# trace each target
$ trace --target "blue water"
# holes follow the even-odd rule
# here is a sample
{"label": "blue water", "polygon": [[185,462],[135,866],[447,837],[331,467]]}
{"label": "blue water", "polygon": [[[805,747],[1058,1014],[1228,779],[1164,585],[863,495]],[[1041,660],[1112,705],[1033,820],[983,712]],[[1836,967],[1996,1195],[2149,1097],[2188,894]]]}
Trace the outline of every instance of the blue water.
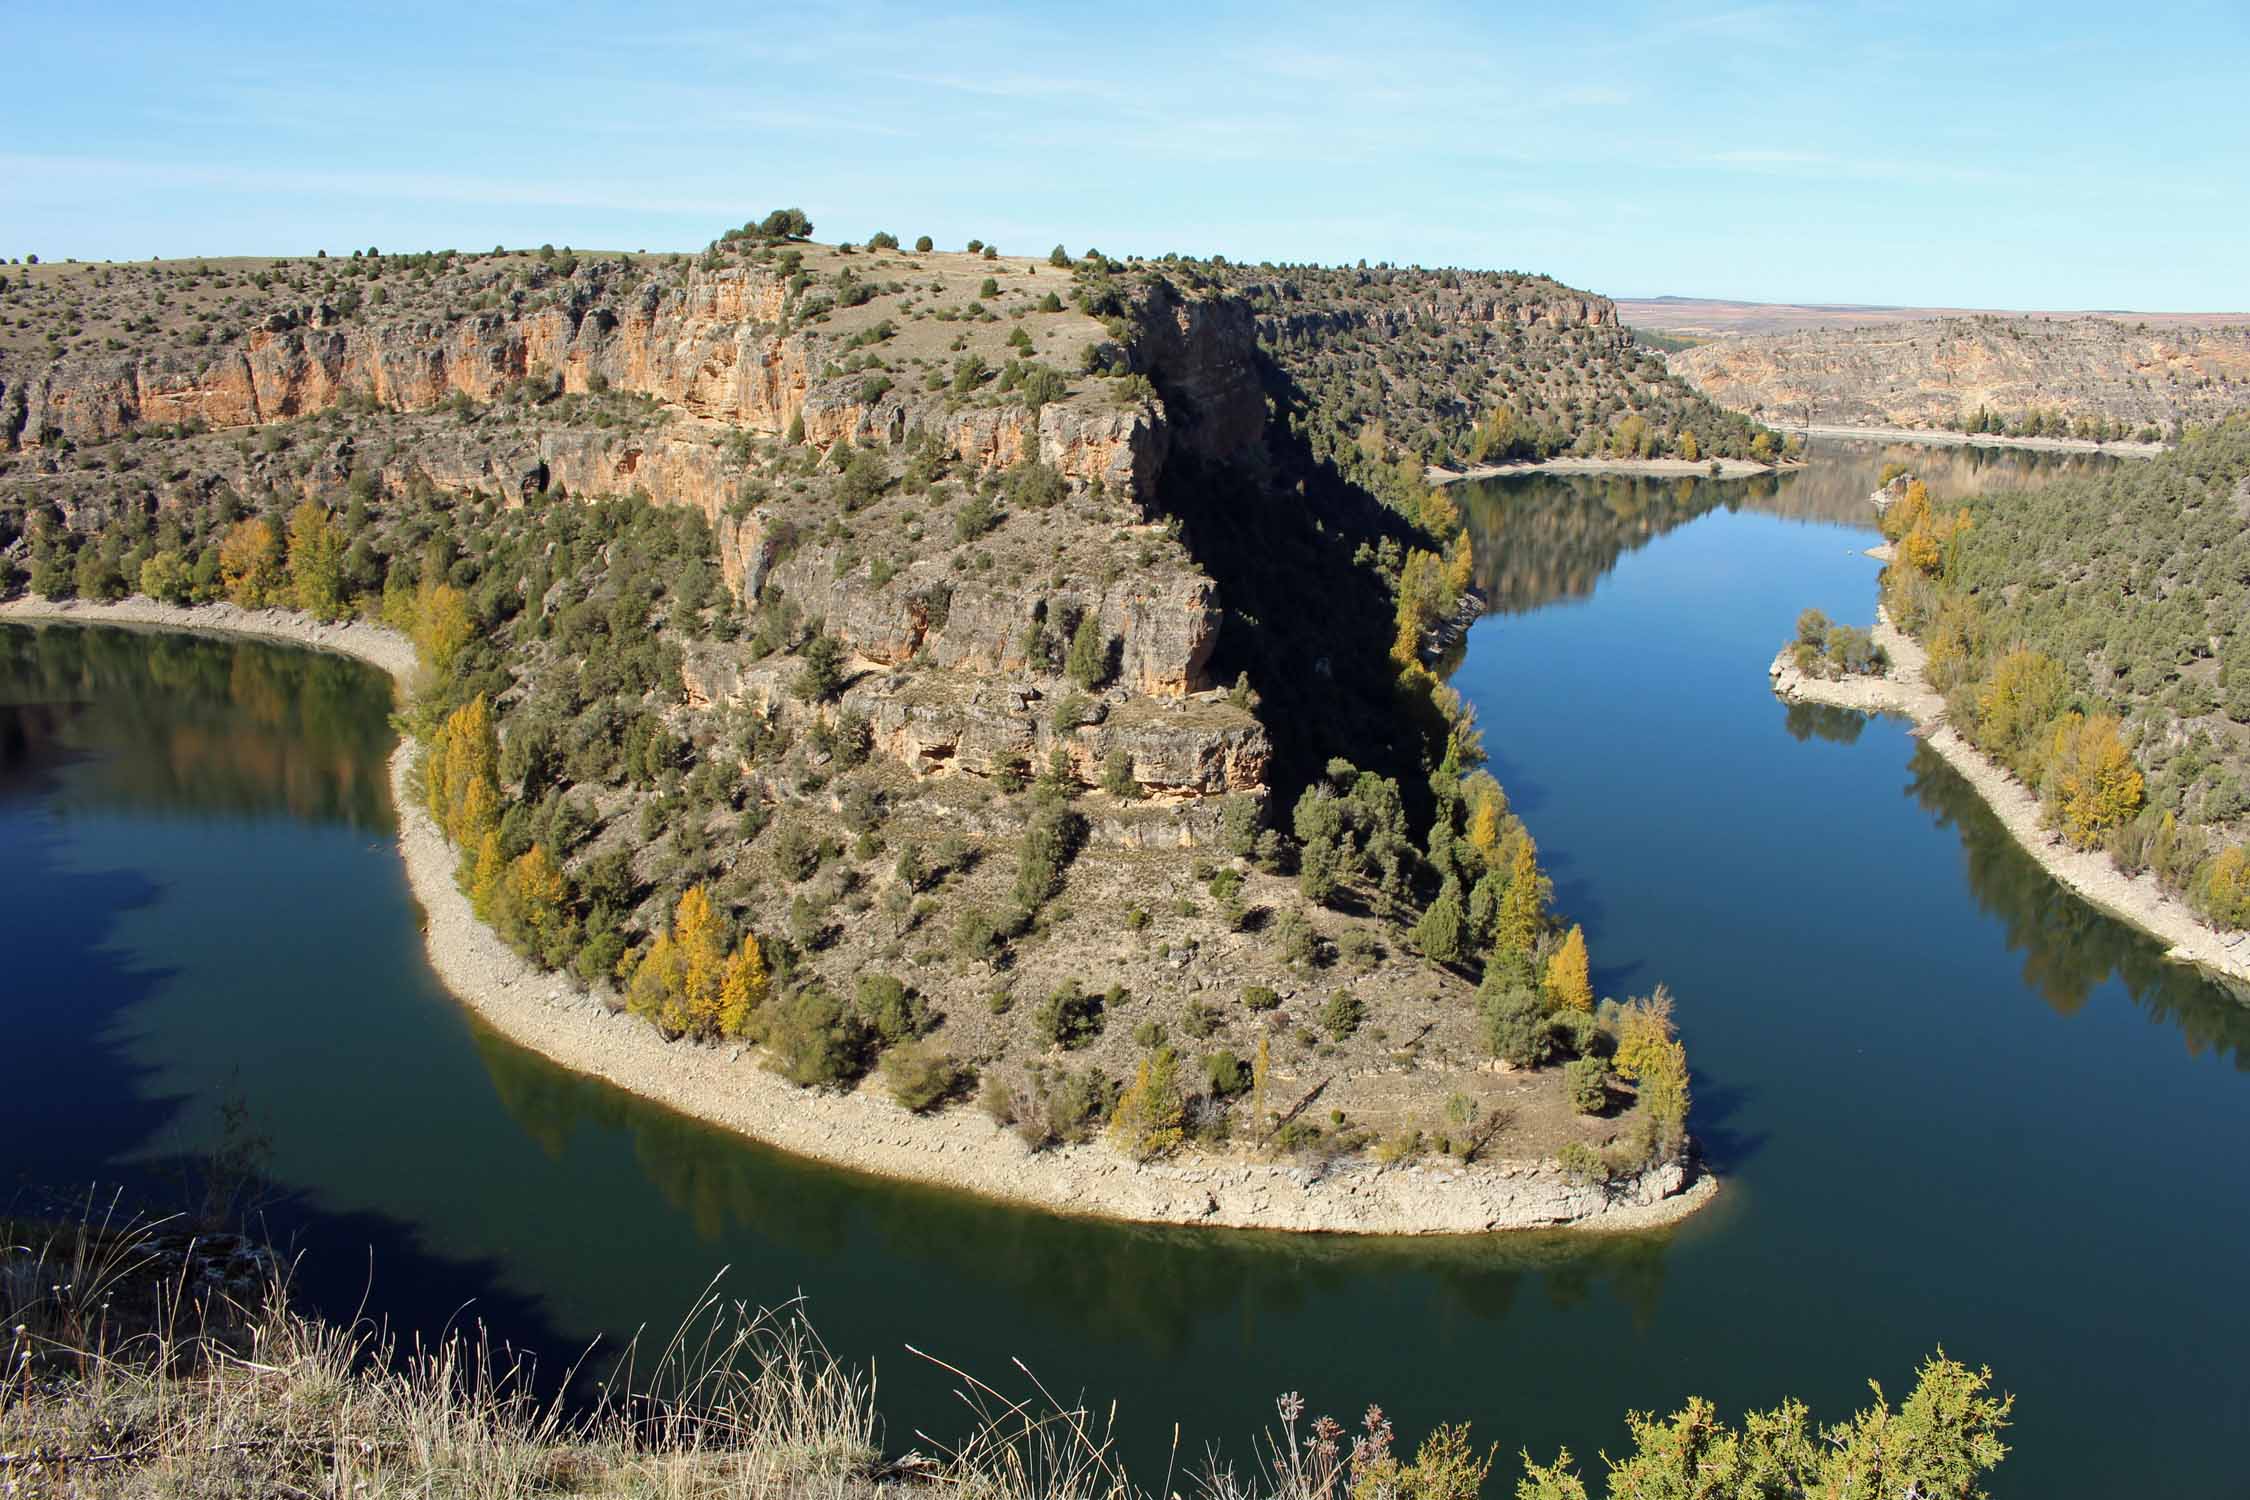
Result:
{"label": "blue water", "polygon": [[671,1324],[711,1276],[753,1302],[798,1294],[839,1356],[875,1367],[894,1448],[961,1430],[951,1378],[905,1351],[909,1342],[1017,1391],[1019,1356],[1054,1390],[1117,1405],[1121,1442],[1147,1484],[1161,1480],[1177,1421],[1188,1458],[1223,1440],[1239,1460],[1282,1389],[1346,1418],[1378,1400],[1408,1434],[1462,1417],[1503,1451],[1619,1448],[1623,1414],[1706,1394],[1730,1412],[1796,1394],[1841,1417],[1878,1377],[1896,1395],[1932,1349],[1990,1366],[2020,1403],[1999,1495],[2240,1493],[2230,1454],[2250,1428],[2240,1361],[2250,1317],[2232,1291],[2247,1223],[2250,1011],[2053,887],[1900,723],[1784,709],[1768,692],[1764,667],[1803,606],[1864,621],[1876,571],[1857,520],[1876,454],[1843,450],[1792,489],[1541,480],[1464,496],[1499,611],[1475,627],[1454,680],[1477,706],[1498,773],[1557,873],[1559,906],[1586,924],[1603,993],[1673,989],[1696,1077],[1695,1131],[1727,1185],[1716,1206],[1664,1235],[1380,1243],[1139,1229],[1044,1217],[803,1166],[554,1069],[475,1026],[426,971],[382,796],[384,684],[355,665],[264,647],[85,631],[0,629],[0,923],[13,1090],[0,1092],[8,1176],[46,1189],[101,1178],[186,1202],[227,1097],[271,1140],[269,1221],[304,1248],[303,1292],[332,1311],[370,1306],[421,1328],[474,1317],[562,1362],[589,1342]]}

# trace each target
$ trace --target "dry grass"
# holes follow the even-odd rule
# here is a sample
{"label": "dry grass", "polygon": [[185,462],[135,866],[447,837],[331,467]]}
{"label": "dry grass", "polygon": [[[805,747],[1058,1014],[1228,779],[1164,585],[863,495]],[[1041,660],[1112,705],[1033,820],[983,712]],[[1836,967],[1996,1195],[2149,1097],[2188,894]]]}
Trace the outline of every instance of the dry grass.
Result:
{"label": "dry grass", "polygon": [[924,1353],[959,1381],[969,1435],[954,1447],[917,1433],[930,1450],[884,1459],[871,1381],[837,1363],[792,1305],[767,1311],[708,1292],[644,1370],[630,1349],[590,1401],[544,1395],[529,1357],[496,1347],[481,1329],[404,1341],[364,1318],[338,1327],[290,1309],[285,1275],[276,1270],[242,1294],[201,1290],[211,1279],[185,1223],[134,1218],[90,1198],[75,1222],[0,1221],[0,1292],[7,1356],[0,1392],[0,1496],[476,1499],[536,1495],[692,1500],[723,1496],[862,1497],[911,1487],[991,1500],[1125,1500],[1190,1491],[1217,1499],[1338,1500],[1341,1471],[1315,1485],[1291,1437],[1274,1443],[1247,1482],[1210,1456],[1192,1477],[1173,1469],[1153,1491],[1137,1486],[1116,1456],[1108,1417],[1058,1400],[1019,1362],[1028,1393],[1019,1399]]}
{"label": "dry grass", "polygon": [[[792,1305],[765,1311],[708,1291],[644,1370],[630,1348],[591,1400],[544,1395],[529,1357],[495,1347],[481,1329],[404,1342],[365,1318],[337,1327],[290,1309],[285,1274],[275,1269],[239,1295],[212,1290],[197,1236],[183,1221],[139,1219],[89,1197],[73,1222],[0,1220],[0,1334],[8,1350],[0,1390],[0,1496],[460,1500],[538,1495],[623,1500],[706,1500],[729,1495],[854,1500],[910,1489],[988,1500],[1131,1500],[1188,1493],[1210,1500],[1336,1500],[1362,1492],[1407,1500],[1468,1500],[1472,1494],[1409,1466],[1371,1473],[1368,1461],[1388,1455],[1388,1424],[1339,1445],[1341,1429],[1323,1419],[1300,1434],[1301,1401],[1281,1398],[1281,1423],[1245,1474],[1210,1453],[1187,1471],[1175,1460],[1154,1489],[1128,1476],[1112,1442],[1114,1418],[1059,1400],[1019,1361],[1020,1398],[916,1349],[959,1382],[968,1435],[955,1446],[915,1433],[930,1450],[884,1458],[871,1380],[837,1363]],[[214,1236],[231,1256],[237,1237]]]}

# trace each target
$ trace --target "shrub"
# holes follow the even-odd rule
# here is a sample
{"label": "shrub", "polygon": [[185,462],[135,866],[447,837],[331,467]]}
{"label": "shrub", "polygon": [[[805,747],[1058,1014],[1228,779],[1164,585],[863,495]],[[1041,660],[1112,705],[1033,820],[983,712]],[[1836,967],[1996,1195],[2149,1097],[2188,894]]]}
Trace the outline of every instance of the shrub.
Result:
{"label": "shrub", "polygon": [[876,231],[867,242],[867,248],[872,251],[879,250],[895,250],[900,246],[896,236],[886,231]]}
{"label": "shrub", "polygon": [[1268,1012],[1278,1008],[1281,999],[1274,989],[1261,985],[1245,987],[1241,993],[1241,1003],[1252,1012]]}
{"label": "shrub", "polygon": [[791,1081],[803,1087],[840,1085],[858,1077],[868,1065],[869,1039],[863,1024],[823,988],[815,985],[771,1007],[765,1041],[774,1053],[774,1067]]}
{"label": "shrub", "polygon": [[1036,1008],[1033,1015],[1033,1032],[1048,1046],[1071,1050],[1083,1046],[1101,1033],[1104,1026],[1104,1007],[1102,996],[1086,993],[1076,979],[1067,980]]}
{"label": "shrub", "polygon": [[930,253],[934,248],[934,242],[931,236],[925,234],[917,237],[914,248],[917,253]]}
{"label": "shrub", "polygon": [[1184,1104],[1179,1085],[1177,1056],[1170,1047],[1159,1047],[1140,1060],[1133,1084],[1121,1094],[1111,1114],[1109,1129],[1120,1149],[1138,1161],[1148,1161],[1170,1153],[1184,1143]]}
{"label": "shrub", "polygon": [[1536,989],[1526,986],[1493,986],[1489,984],[1479,992],[1479,1014],[1487,1049],[1496,1057],[1518,1068],[1536,1067],[1550,1058],[1553,1044],[1544,1000]]}
{"label": "shrub", "polygon": [[885,1045],[910,1041],[923,1035],[934,1022],[924,999],[893,976],[867,973],[859,978],[856,993],[856,1008],[859,1016]]}
{"label": "shrub", "polygon": [[1566,1095],[1573,1109],[1580,1114],[1599,1115],[1608,1107],[1608,1066],[1603,1060],[1593,1057],[1581,1057],[1565,1065],[1564,1076]]}
{"label": "shrub", "polygon": [[791,686],[793,693],[805,702],[831,701],[843,687],[844,648],[836,638],[823,633],[814,636],[803,650],[801,667]]}
{"label": "shrub", "polygon": [[1082,615],[1073,633],[1066,660],[1066,670],[1069,677],[1082,688],[1092,690],[1101,687],[1112,674],[1112,642],[1090,609]]}
{"label": "shrub", "polygon": [[1097,1067],[1066,1075],[1053,1088],[1047,1102],[1049,1127],[1055,1136],[1065,1141],[1082,1142],[1107,1123],[1117,1104],[1119,1093],[1118,1085]]}
{"label": "shrub", "polygon": [[955,538],[958,543],[967,543],[985,535],[999,524],[999,513],[989,498],[981,495],[971,498],[955,516]]}
{"label": "shrub", "polygon": [[914,1113],[927,1113],[967,1087],[974,1076],[946,1053],[914,1040],[891,1048],[882,1058],[881,1071],[895,1101]]}
{"label": "shrub", "polygon": [[1122,800],[1136,799],[1142,795],[1141,787],[1135,776],[1130,756],[1121,749],[1112,749],[1101,762],[1101,787],[1107,794]]}
{"label": "shrub", "polygon": [[1005,940],[991,914],[978,907],[969,907],[961,911],[956,921],[953,939],[954,953],[965,959],[988,963],[996,961],[1005,948]]}
{"label": "shrub", "polygon": [[1321,1013],[1321,1024],[1331,1037],[1340,1042],[1354,1035],[1364,1023],[1366,1012],[1365,1003],[1349,992],[1339,992],[1332,997]]}
{"label": "shrub", "polygon": [[792,821],[784,824],[775,832],[769,851],[769,857],[778,876],[786,883],[802,882],[816,872],[821,862],[821,844],[816,835],[804,824]]}
{"label": "shrub", "polygon": [[1202,1064],[1207,1089],[1213,1099],[1228,1099],[1247,1091],[1252,1083],[1250,1067],[1230,1049],[1223,1048],[1204,1056]]}
{"label": "shrub", "polygon": [[1557,1164],[1567,1178],[1578,1185],[1605,1184],[1612,1178],[1611,1165],[1601,1152],[1582,1142],[1573,1141],[1565,1144],[1557,1154]]}
{"label": "shrub", "polygon": [[1085,819],[1066,805],[1051,805],[1041,808],[1027,826],[1019,854],[1014,893],[1019,902],[1032,909],[1061,891],[1067,866],[1076,855],[1085,835]]}

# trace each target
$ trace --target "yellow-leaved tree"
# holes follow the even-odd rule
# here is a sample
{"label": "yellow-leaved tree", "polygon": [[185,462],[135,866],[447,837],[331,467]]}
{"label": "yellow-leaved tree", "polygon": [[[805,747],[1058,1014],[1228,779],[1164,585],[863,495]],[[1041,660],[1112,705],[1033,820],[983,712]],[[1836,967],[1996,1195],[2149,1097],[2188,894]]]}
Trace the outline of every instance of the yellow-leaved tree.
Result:
{"label": "yellow-leaved tree", "polygon": [[723,924],[700,883],[683,891],[667,929],[658,933],[631,972],[627,984],[627,1007],[670,1033],[707,1039],[743,1035],[771,987],[755,938],[747,935],[731,954],[726,948]]}
{"label": "yellow-leaved tree", "polygon": [[770,981],[756,937],[747,933],[729,958],[721,991],[718,1028],[723,1036],[734,1037],[745,1034],[756,1012],[770,995]]}
{"label": "yellow-leaved tree", "polygon": [[1132,1085],[1121,1095],[1112,1116],[1110,1131],[1117,1146],[1138,1161],[1148,1161],[1177,1150],[1184,1140],[1184,1105],[1179,1084],[1177,1055],[1169,1046],[1161,1046],[1141,1059]]}
{"label": "yellow-leaved tree", "polygon": [[2020,644],[1995,663],[1992,673],[1977,693],[1977,738],[1982,747],[2025,776],[2036,770],[2040,752],[2046,748],[2038,738],[2061,709],[2069,687],[2061,664]]}
{"label": "yellow-leaved tree", "polygon": [[2048,760],[2054,788],[2054,809],[2063,834],[2077,849],[2095,848],[2108,832],[2123,825],[2138,811],[2143,799],[2144,779],[2123,743],[2118,717],[2101,713],[2085,719],[2073,712],[2057,723]]}
{"label": "yellow-leaved tree", "polygon": [[252,610],[279,601],[282,582],[282,557],[280,544],[272,526],[261,518],[251,518],[235,523],[220,543],[220,572],[228,598],[239,607]]}
{"label": "yellow-leaved tree", "polygon": [[431,738],[423,769],[425,801],[449,840],[471,853],[489,825],[496,825],[499,809],[497,777],[498,743],[489,700],[481,694],[449,714]]}
{"label": "yellow-leaved tree", "polygon": [[1574,924],[1548,962],[1544,976],[1545,989],[1551,1001],[1557,1006],[1583,1012],[1592,1012],[1594,999],[1591,987],[1589,954],[1581,925]]}
{"label": "yellow-leaved tree", "polygon": [[448,584],[425,582],[415,601],[413,639],[423,661],[441,677],[450,672],[455,661],[474,633],[474,625],[463,594]]}
{"label": "yellow-leaved tree", "polygon": [[509,896],[515,914],[542,957],[556,951],[556,944],[567,918],[568,887],[563,872],[541,843],[536,842],[511,865],[509,873]]}
{"label": "yellow-leaved tree", "polygon": [[1501,899],[1495,947],[1530,955],[1546,930],[1552,882],[1538,866],[1536,844],[1527,832],[1519,837],[1512,856],[1508,886]]}

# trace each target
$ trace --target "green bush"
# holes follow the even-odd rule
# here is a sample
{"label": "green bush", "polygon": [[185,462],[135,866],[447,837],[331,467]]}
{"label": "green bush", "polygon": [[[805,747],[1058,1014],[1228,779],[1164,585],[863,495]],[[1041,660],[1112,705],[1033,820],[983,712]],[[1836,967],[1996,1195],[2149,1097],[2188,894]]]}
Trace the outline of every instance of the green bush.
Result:
{"label": "green bush", "polygon": [[1119,1086],[1099,1068],[1089,1068],[1083,1072],[1069,1074],[1060,1079],[1048,1095],[1048,1118],[1050,1127],[1056,1137],[1069,1142],[1085,1142],[1105,1126],[1115,1108],[1121,1091]]}
{"label": "green bush", "polygon": [[1331,998],[1321,1013],[1321,1026],[1332,1038],[1340,1042],[1354,1035],[1364,1023],[1366,1012],[1365,1003],[1349,992],[1339,992]]}
{"label": "green bush", "polygon": [[1557,1165],[1572,1182],[1582,1185],[1608,1183],[1613,1175],[1610,1163],[1600,1151],[1582,1142],[1573,1141],[1565,1144],[1557,1154]]}
{"label": "green bush", "polygon": [[1609,1068],[1604,1060],[1591,1057],[1581,1057],[1564,1065],[1564,1076],[1566,1095],[1573,1109],[1580,1114],[1599,1115],[1607,1109]]}
{"label": "green bush", "polygon": [[1066,981],[1035,1009],[1032,1017],[1034,1034],[1048,1046],[1071,1050],[1084,1046],[1102,1032],[1104,1025],[1104,1005],[1102,996],[1087,993],[1076,979]]}
{"label": "green bush", "polygon": [[859,1077],[866,1070],[870,1049],[869,1036],[863,1024],[823,988],[815,985],[777,1003],[769,1002],[765,1042],[774,1054],[774,1067],[792,1082],[804,1087],[841,1085]]}
{"label": "green bush", "polygon": [[840,692],[844,681],[842,668],[845,654],[842,644],[835,638],[824,633],[815,636],[803,649],[800,670],[791,685],[792,693],[806,702],[830,701]]}
{"label": "green bush", "polygon": [[919,1038],[935,1023],[924,999],[893,976],[867,973],[859,978],[856,991],[856,1008],[859,1016],[886,1046]]}
{"label": "green bush", "polygon": [[1241,993],[1241,1003],[1252,1012],[1267,1012],[1276,1009],[1280,1003],[1280,998],[1275,990],[1267,986],[1258,985],[1245,987]]}
{"label": "green bush", "polygon": [[896,1103],[915,1113],[927,1113],[968,1088],[974,1079],[974,1073],[960,1065],[950,1055],[916,1040],[893,1047],[882,1056],[881,1071]]}
{"label": "green bush", "polygon": [[934,241],[930,235],[922,235],[917,237],[914,248],[917,253],[930,253],[934,248]]}
{"label": "green bush", "polygon": [[1202,1066],[1208,1091],[1214,1099],[1227,1099],[1247,1091],[1252,1084],[1251,1068],[1230,1049],[1223,1048],[1204,1056]]}
{"label": "green bush", "polygon": [[786,822],[775,831],[768,852],[774,871],[786,883],[800,882],[811,877],[820,866],[822,853],[821,841],[811,829],[800,821]]}
{"label": "green bush", "polygon": [[1479,1016],[1487,1049],[1496,1057],[1518,1068],[1536,1067],[1551,1058],[1553,1046],[1545,1001],[1537,989],[1519,986],[1495,987],[1488,985],[1479,992]]}

